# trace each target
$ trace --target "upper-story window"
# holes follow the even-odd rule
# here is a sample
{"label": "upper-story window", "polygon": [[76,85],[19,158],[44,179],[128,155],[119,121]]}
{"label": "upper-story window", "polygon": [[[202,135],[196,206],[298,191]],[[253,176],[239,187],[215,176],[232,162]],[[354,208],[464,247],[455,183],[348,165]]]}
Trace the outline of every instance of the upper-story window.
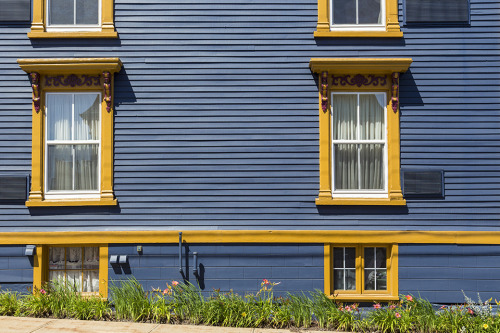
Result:
{"label": "upper-story window", "polygon": [[331,13],[331,29],[336,30],[385,30],[385,1],[377,0],[332,0]]}
{"label": "upper-story window", "polygon": [[30,32],[28,33],[28,37],[33,38],[116,38],[117,36],[114,25],[114,0],[33,0],[33,19]]}
{"label": "upper-story window", "polygon": [[398,19],[398,0],[318,0],[318,18],[317,29],[314,33],[314,37],[402,37]]}
{"label": "upper-story window", "polygon": [[100,0],[47,0],[47,20],[48,22],[47,31],[54,30],[67,30],[71,29],[78,30],[100,30]]}

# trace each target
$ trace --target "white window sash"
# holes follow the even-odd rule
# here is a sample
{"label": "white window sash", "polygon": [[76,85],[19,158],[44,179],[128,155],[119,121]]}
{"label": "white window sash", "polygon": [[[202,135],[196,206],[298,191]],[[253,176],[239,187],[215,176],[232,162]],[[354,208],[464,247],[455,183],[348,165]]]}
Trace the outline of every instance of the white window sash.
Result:
{"label": "white window sash", "polygon": [[[386,31],[386,0],[381,0],[381,15],[380,24],[358,24],[360,23],[352,24],[334,24],[333,19],[333,0],[329,0],[330,10],[330,30],[333,31]],[[358,0],[356,2],[356,23],[359,20],[358,15],[359,12],[358,7]]]}
{"label": "white window sash", "polygon": [[72,32],[76,31],[89,32],[101,31],[102,25],[102,0],[99,0],[98,5],[98,24],[76,24],[76,2],[74,8],[74,24],[51,24],[50,17],[50,0],[46,0],[46,32]]}

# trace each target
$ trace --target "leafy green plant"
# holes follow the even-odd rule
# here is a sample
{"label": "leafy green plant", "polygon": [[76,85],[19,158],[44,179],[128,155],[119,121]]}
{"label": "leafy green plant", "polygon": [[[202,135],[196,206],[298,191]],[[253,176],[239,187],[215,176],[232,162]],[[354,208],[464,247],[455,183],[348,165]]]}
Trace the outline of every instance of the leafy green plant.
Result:
{"label": "leafy green plant", "polygon": [[15,315],[18,311],[20,307],[20,295],[16,292],[4,291],[0,293],[0,315],[5,316],[10,316]]}
{"label": "leafy green plant", "polygon": [[144,290],[142,286],[135,278],[131,278],[122,282],[118,285],[113,281],[110,287],[111,298],[115,308],[115,314],[117,319],[129,319],[135,321],[144,321],[150,319],[150,304],[147,293]]}

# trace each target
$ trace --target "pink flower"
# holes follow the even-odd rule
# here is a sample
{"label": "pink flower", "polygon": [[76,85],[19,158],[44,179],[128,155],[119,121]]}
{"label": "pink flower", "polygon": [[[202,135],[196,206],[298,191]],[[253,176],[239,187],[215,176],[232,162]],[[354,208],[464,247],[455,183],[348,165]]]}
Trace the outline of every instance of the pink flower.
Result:
{"label": "pink flower", "polygon": [[391,310],[396,308],[396,305],[395,304],[391,304],[390,306],[389,304],[389,309],[391,309]]}
{"label": "pink flower", "polygon": [[474,314],[474,311],[472,309],[468,309],[468,313],[472,315]]}
{"label": "pink flower", "polygon": [[164,289],[162,293],[164,294],[162,295],[170,294],[170,292],[171,292],[169,288],[165,288],[167,289]]}
{"label": "pink flower", "polygon": [[345,307],[346,311],[351,312],[351,307],[349,306],[347,306]]}
{"label": "pink flower", "polygon": [[395,315],[396,318],[401,318],[401,315],[400,314],[396,312]]}
{"label": "pink flower", "polygon": [[443,304],[440,308],[440,310],[446,309],[446,306],[444,305]]}
{"label": "pink flower", "polygon": [[378,303],[377,303],[372,306],[376,309],[380,309],[381,307],[382,306]]}
{"label": "pink flower", "polygon": [[44,289],[40,289],[40,293],[42,294],[46,294],[46,291]]}
{"label": "pink flower", "polygon": [[176,286],[180,283],[179,282],[174,280],[173,282],[172,280],[172,285],[175,286]]}
{"label": "pink flower", "polygon": [[406,300],[412,302],[413,301],[413,297],[410,295],[406,295]]}

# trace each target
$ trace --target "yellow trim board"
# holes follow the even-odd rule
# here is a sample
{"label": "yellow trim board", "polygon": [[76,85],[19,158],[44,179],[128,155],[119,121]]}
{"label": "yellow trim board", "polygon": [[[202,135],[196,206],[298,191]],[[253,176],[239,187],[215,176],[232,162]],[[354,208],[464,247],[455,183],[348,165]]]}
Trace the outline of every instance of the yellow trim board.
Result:
{"label": "yellow trim board", "polygon": [[111,73],[119,72],[122,66],[122,61],[118,58],[31,58],[29,59],[18,59],[17,61],[20,67],[27,73],[36,72],[40,74],[80,74],[101,73],[108,70]]}
{"label": "yellow trim board", "polygon": [[183,241],[187,243],[315,243],[323,244],[332,243],[340,239],[342,244],[437,244],[500,244],[500,231],[410,231],[330,230],[235,230],[206,231],[187,230],[169,231],[153,230],[151,231],[83,231],[61,232],[6,232],[0,233],[0,244],[35,244],[39,245],[90,244],[103,244],[114,243],[118,244],[135,243],[178,243],[179,238],[178,233],[182,231]]}
{"label": "yellow trim board", "polygon": [[327,70],[330,74],[390,74],[394,72],[400,72],[402,73],[407,71],[413,61],[411,58],[311,58],[309,66],[312,72],[319,74]]}

